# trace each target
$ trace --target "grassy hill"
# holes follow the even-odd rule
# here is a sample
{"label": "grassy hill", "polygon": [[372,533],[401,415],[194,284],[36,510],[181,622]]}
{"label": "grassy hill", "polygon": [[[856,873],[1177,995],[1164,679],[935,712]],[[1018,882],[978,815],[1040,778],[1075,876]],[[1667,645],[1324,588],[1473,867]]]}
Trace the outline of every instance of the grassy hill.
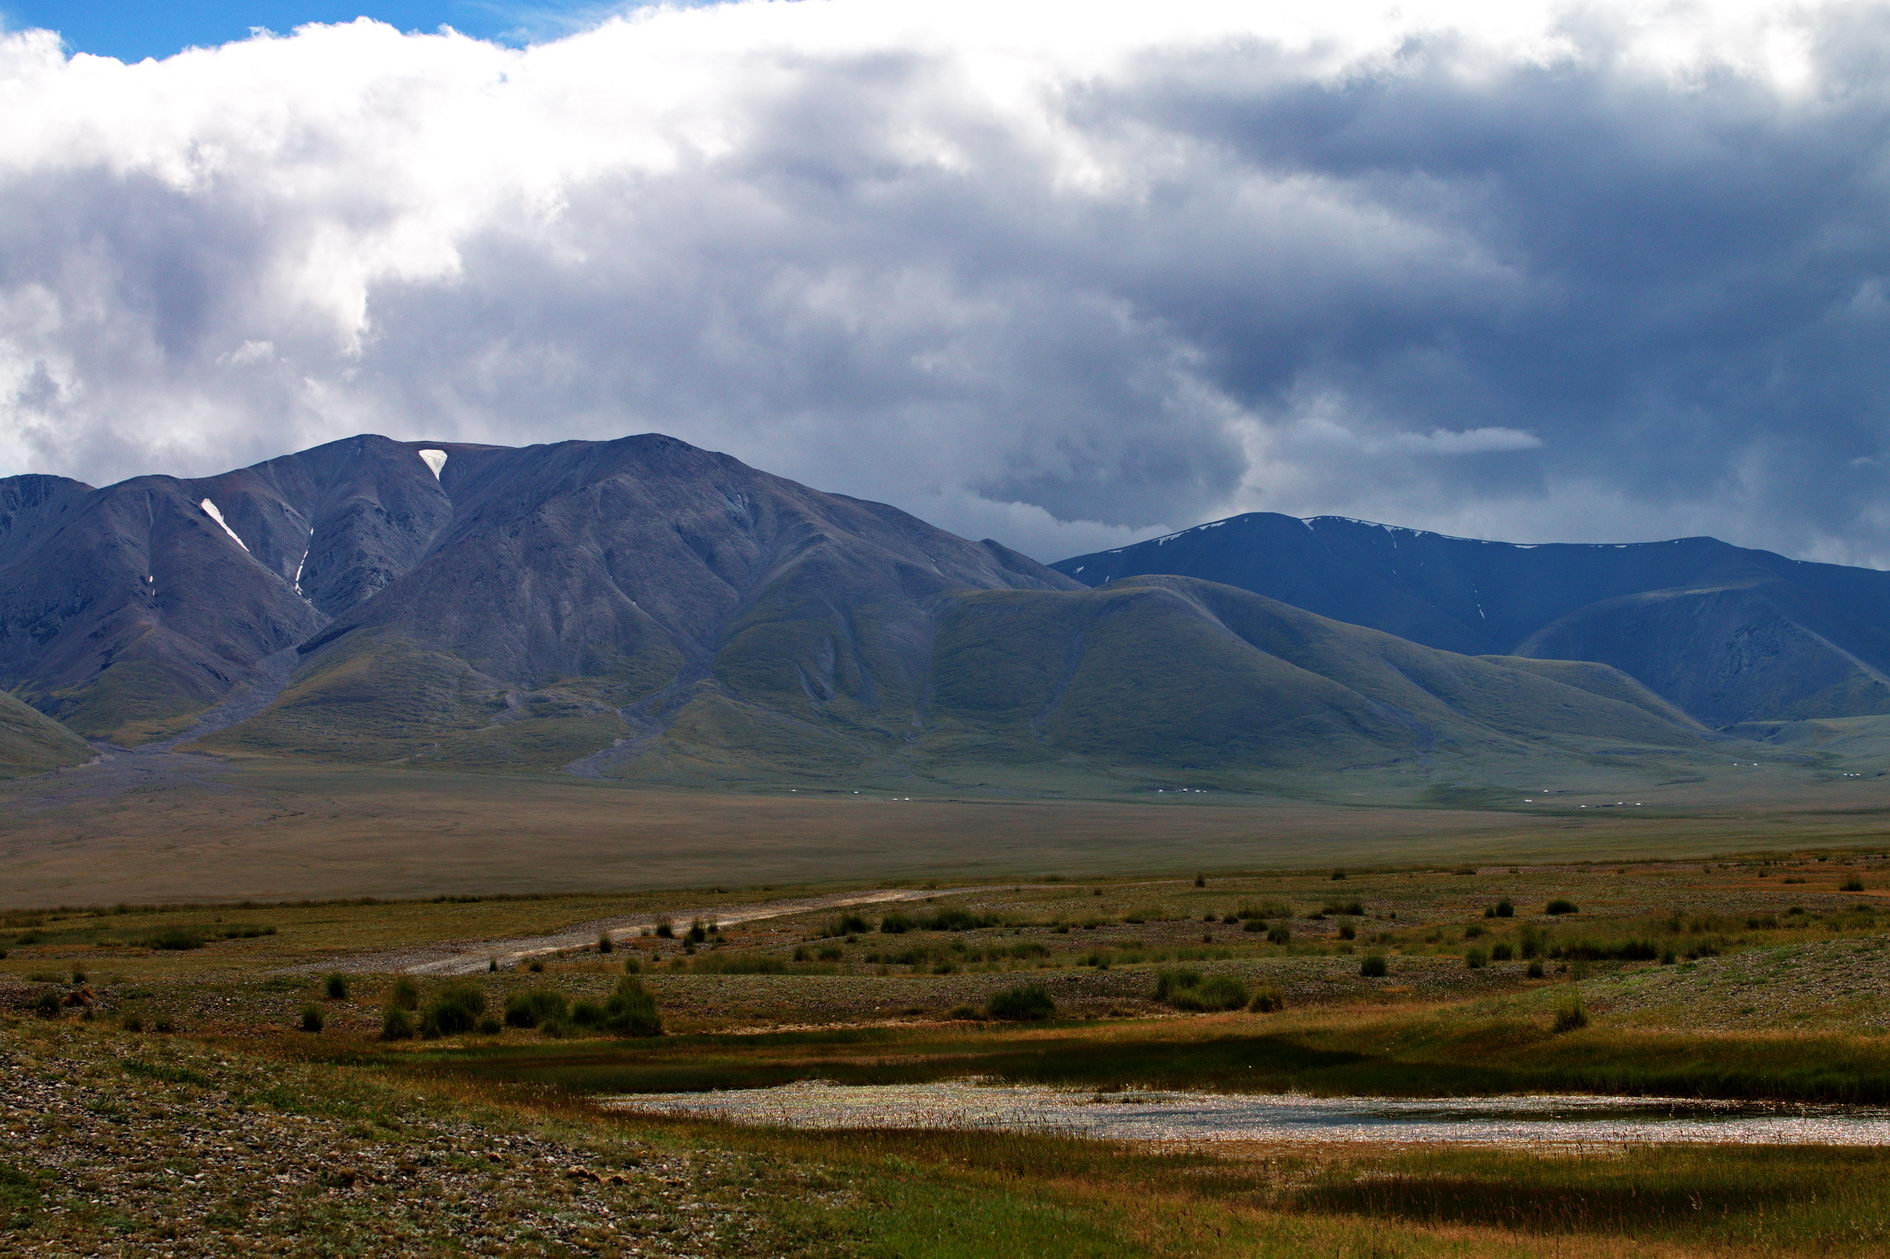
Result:
{"label": "grassy hill", "polygon": [[0,691],[0,778],[12,778],[41,773],[57,768],[84,763],[93,757],[91,747],[64,727],[34,710],[6,692]]}

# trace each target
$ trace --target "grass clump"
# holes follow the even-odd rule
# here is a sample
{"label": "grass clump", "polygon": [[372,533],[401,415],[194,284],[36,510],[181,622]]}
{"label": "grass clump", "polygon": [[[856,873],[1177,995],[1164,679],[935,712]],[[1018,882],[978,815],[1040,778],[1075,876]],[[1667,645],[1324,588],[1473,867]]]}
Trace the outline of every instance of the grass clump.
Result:
{"label": "grass clump", "polygon": [[325,1027],[325,1017],[320,1007],[313,1005],[307,1005],[301,1010],[298,1021],[299,1030],[310,1033],[320,1033]]}
{"label": "grass clump", "polygon": [[598,1026],[607,1031],[634,1037],[654,1037],[662,1035],[662,1022],[653,996],[636,976],[626,975],[621,978],[610,996],[604,1004]]}
{"label": "grass clump", "polygon": [[1285,1009],[1285,1000],[1282,992],[1277,986],[1264,986],[1256,990],[1248,1006],[1249,1011],[1260,1013],[1272,1013]]}
{"label": "grass clump", "polygon": [[1582,1029],[1588,1026],[1591,1020],[1583,1002],[1579,997],[1558,1007],[1552,1020],[1551,1029],[1554,1034],[1562,1034]]}
{"label": "grass clump", "polygon": [[992,995],[986,1002],[985,1011],[988,1018],[1009,1021],[1039,1021],[1053,1017],[1056,1011],[1056,1003],[1047,990],[1040,984],[1026,984],[1006,988]]}
{"label": "grass clump", "polygon": [[553,989],[537,988],[513,994],[506,1000],[504,1011],[504,1024],[519,1028],[536,1028],[546,1023],[563,1021],[568,1013],[568,1003],[563,993]]}
{"label": "grass clump", "polygon": [[391,1005],[384,1009],[380,1038],[385,1041],[411,1040],[415,1034],[414,1022],[406,1010],[396,1005]]}
{"label": "grass clump", "polygon": [[464,1034],[474,1030],[487,1008],[485,994],[472,984],[456,984],[443,989],[426,1006],[420,1018],[420,1033],[427,1038]]}
{"label": "grass clump", "polygon": [[329,973],[324,980],[324,991],[327,999],[335,1001],[345,1000],[349,997],[350,989],[349,983],[346,977],[339,973]]}
{"label": "grass clump", "polygon": [[1578,907],[1574,902],[1568,899],[1559,897],[1549,901],[1546,905],[1544,912],[1550,915],[1567,915],[1579,912]]}
{"label": "grass clump", "polygon": [[417,1010],[419,1003],[419,989],[415,982],[408,978],[403,977],[396,980],[390,989],[388,1003],[391,1008],[407,1011]]}
{"label": "grass clump", "polygon": [[1375,952],[1366,955],[1361,961],[1359,973],[1363,978],[1385,978],[1388,974],[1388,964],[1385,955]]}
{"label": "grass clump", "polygon": [[1206,976],[1193,969],[1182,968],[1162,971],[1158,976],[1154,1000],[1178,1010],[1193,1012],[1214,1012],[1240,1009],[1248,1004],[1249,993],[1245,984],[1234,976],[1222,975]]}

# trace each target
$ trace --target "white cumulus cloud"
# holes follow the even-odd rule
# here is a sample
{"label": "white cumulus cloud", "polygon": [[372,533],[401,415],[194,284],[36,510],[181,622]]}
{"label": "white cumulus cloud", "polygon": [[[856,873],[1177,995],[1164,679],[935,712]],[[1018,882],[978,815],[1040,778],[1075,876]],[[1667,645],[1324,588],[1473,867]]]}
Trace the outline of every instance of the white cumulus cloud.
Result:
{"label": "white cumulus cloud", "polygon": [[47,470],[99,481],[152,470],[197,475],[354,432],[512,443],[660,430],[825,488],[878,497],[1050,558],[1241,510],[1327,511],[1523,538],[1686,531],[1859,560],[1890,555],[1878,516],[1885,422],[1883,277],[1890,275],[1882,138],[1890,115],[1890,13],[1846,3],[1165,3],[1157,6],[880,0],[641,8],[523,49],[357,20],[129,65],[66,52],[47,31],[0,35],[0,474]]}

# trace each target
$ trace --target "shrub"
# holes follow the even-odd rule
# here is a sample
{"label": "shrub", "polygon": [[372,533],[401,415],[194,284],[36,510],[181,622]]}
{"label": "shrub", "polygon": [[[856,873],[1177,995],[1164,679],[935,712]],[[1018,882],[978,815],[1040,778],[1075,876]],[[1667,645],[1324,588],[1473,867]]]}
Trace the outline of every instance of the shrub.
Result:
{"label": "shrub", "polygon": [[1582,1001],[1578,998],[1558,1008],[1552,1021],[1552,1033],[1561,1034],[1581,1029],[1589,1025],[1590,1017]]}
{"label": "shrub", "polygon": [[1850,892],[1861,892],[1865,890],[1862,880],[1856,877],[1851,877],[1844,880],[1839,886],[1839,891]]}
{"label": "shrub", "polygon": [[1486,967],[1490,961],[1489,954],[1481,948],[1474,948],[1467,951],[1464,956],[1466,968],[1474,970]]}
{"label": "shrub", "polygon": [[1347,878],[1346,872],[1342,870],[1334,870],[1331,874],[1330,878],[1334,881],[1339,881]]}
{"label": "shrub", "polygon": [[1571,960],[1590,961],[1608,960],[1635,961],[1653,960],[1660,956],[1662,949],[1649,939],[1633,939],[1614,941],[1601,941],[1589,939],[1568,942],[1550,950],[1550,955]]}
{"label": "shrub", "polygon": [[1350,923],[1343,923],[1338,929],[1338,938],[1342,940],[1354,940],[1357,935],[1356,927]]}
{"label": "shrub", "polygon": [[1514,953],[1512,946],[1506,942],[1501,942],[1494,945],[1491,950],[1491,959],[1495,961],[1504,962],[1512,960]]}
{"label": "shrub", "polygon": [[1535,979],[1545,978],[1545,968],[1543,962],[1539,959],[1529,961],[1526,973],[1528,978]]}
{"label": "shrub", "polygon": [[606,1030],[635,1037],[654,1037],[662,1034],[662,1023],[653,996],[636,977],[625,975],[619,982],[605,1005],[601,1026]]}
{"label": "shrub", "polygon": [[407,1011],[417,1010],[419,1002],[419,989],[413,980],[403,977],[396,980],[391,987],[388,1000],[391,1008]]}
{"label": "shrub", "polygon": [[421,1034],[429,1038],[467,1033],[473,1030],[486,1010],[486,999],[481,989],[469,984],[456,984],[442,990],[426,1006],[419,1021]]}
{"label": "shrub", "polygon": [[1056,1011],[1055,1001],[1042,985],[1027,984],[1010,987],[993,994],[986,1002],[985,1011],[989,1018],[1011,1021],[1037,1021],[1053,1017]]}
{"label": "shrub", "polygon": [[535,1028],[547,1022],[564,1020],[568,1012],[568,1004],[564,995],[556,990],[539,988],[514,993],[506,1000],[504,1011],[504,1023],[517,1028]]}
{"label": "shrub", "polygon": [[202,935],[182,928],[172,927],[158,932],[144,941],[145,946],[152,949],[178,951],[199,949],[204,947],[205,941]]}
{"label": "shrub", "polygon": [[[675,937],[674,927],[670,922],[664,921],[656,926],[655,935],[660,938],[671,939]],[[830,934],[843,934],[837,931]]]}
{"label": "shrub", "polygon": [[1267,932],[1267,940],[1272,944],[1287,945],[1291,940],[1291,932],[1289,927],[1284,924],[1279,924],[1270,928]]}
{"label": "shrub", "polygon": [[879,929],[882,933],[891,934],[903,934],[913,929],[913,920],[903,913],[895,912],[886,915],[882,918]]}
{"label": "shrub", "polygon": [[686,935],[687,942],[697,944],[706,942],[708,935],[708,928],[699,920],[693,920]]}
{"label": "shrub", "polygon": [[1322,907],[1318,916],[1349,916],[1362,917],[1365,912],[1361,901],[1355,899],[1347,901],[1327,901]]}
{"label": "shrub", "polygon": [[1155,999],[1177,1010],[1197,1012],[1209,1012],[1239,1009],[1247,1005],[1249,996],[1246,985],[1236,977],[1225,975],[1204,976],[1198,971],[1190,969],[1175,969],[1161,972],[1157,980]]}
{"label": "shrub", "polygon": [[406,1010],[397,1005],[389,1005],[383,1012],[381,1039],[387,1041],[412,1039],[415,1033],[414,1025]]}
{"label": "shrub", "polygon": [[822,934],[827,937],[837,937],[857,935],[867,933],[872,929],[865,918],[856,913],[850,913],[829,921],[823,929]]}
{"label": "shrub", "polygon": [[640,959],[634,956],[630,956],[625,959],[623,968],[626,974],[637,974],[642,972],[643,965]]}
{"label": "shrub", "polygon": [[502,1032],[503,1026],[499,1020],[489,1015],[479,1020],[478,1030],[482,1035],[496,1035]]}
{"label": "shrub", "polygon": [[608,931],[600,933],[597,943],[597,952],[605,955],[614,951],[615,944]]}
{"label": "shrub", "polygon": [[545,1025],[546,1034],[558,1036],[568,1034],[568,1027],[596,1028],[605,1020],[605,1010],[602,1004],[586,999],[573,1004],[568,1022],[560,1020],[553,1020]]}
{"label": "shrub", "polygon": [[1385,956],[1380,953],[1369,953],[1362,959],[1359,972],[1362,977],[1371,978],[1381,978],[1388,976],[1388,965]]}
{"label": "shrub", "polygon": [[1516,912],[1513,903],[1506,898],[1501,900],[1487,912],[1487,916],[1495,918],[1512,918]]}
{"label": "shrub", "polygon": [[1255,918],[1244,921],[1243,930],[1250,933],[1261,933],[1266,931],[1269,925],[1264,919]]}
{"label": "shrub", "polygon": [[324,984],[325,995],[331,1000],[344,1000],[348,998],[350,989],[348,980],[344,975],[337,973],[330,973],[325,977]]}
{"label": "shrub", "polygon": [[299,1018],[299,1029],[305,1032],[316,1033],[323,1031],[325,1023],[323,1012],[318,1006],[309,1005],[302,1008]]}
{"label": "shrub", "polygon": [[527,970],[531,973],[543,973],[545,969],[544,962],[538,959],[534,959],[528,963]]}
{"label": "shrub", "polygon": [[1000,925],[999,919],[973,913],[960,907],[938,910],[922,918],[918,924],[926,930],[955,932],[974,930]]}
{"label": "shrub", "polygon": [[61,1011],[61,998],[57,992],[48,990],[40,993],[34,1000],[31,1008],[38,1017],[46,1019],[57,1019]]}
{"label": "shrub", "polygon": [[1563,915],[1577,913],[1579,909],[1574,902],[1564,898],[1557,898],[1548,902],[1545,908],[1545,913],[1552,915]]}
{"label": "shrub", "polygon": [[1250,1011],[1264,1013],[1276,1012],[1284,1008],[1284,997],[1280,989],[1272,985],[1257,989],[1248,1007]]}

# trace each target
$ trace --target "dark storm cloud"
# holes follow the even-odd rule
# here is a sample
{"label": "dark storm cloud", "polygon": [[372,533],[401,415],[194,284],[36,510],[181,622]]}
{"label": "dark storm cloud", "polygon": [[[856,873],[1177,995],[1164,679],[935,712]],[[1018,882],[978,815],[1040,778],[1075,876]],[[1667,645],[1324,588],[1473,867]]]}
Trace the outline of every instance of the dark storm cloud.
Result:
{"label": "dark storm cloud", "polygon": [[126,69],[16,36],[0,52],[0,77],[28,107],[0,151],[0,473],[37,469],[101,479],[150,470],[202,473],[354,431],[515,442],[659,429],[824,487],[893,501],[961,532],[994,535],[1048,558],[1239,510],[1328,511],[1516,539],[1641,537],[1703,532],[1825,558],[1890,562],[1885,396],[1890,264],[1890,13],[1868,6],[1640,11],[1630,6],[1453,7],[1391,19],[1368,5],[1266,20],[1232,4],[1111,18],[1086,8],[840,2],[654,13],[525,51],[356,23]]}

